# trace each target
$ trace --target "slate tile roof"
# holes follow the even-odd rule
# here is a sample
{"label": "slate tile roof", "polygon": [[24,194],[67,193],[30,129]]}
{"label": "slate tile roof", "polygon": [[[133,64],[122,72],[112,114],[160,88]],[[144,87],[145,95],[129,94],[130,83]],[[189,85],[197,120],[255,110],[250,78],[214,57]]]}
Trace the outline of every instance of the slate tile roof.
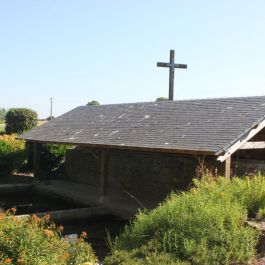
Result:
{"label": "slate tile roof", "polygon": [[49,122],[22,135],[21,138],[31,141],[64,143],[79,144],[85,144],[99,146],[103,146],[152,149],[159,149],[167,151],[171,150],[196,151],[214,154],[221,150],[225,150],[241,136],[248,132],[253,126],[261,121],[265,118],[265,96],[258,97],[248,97],[184,100],[140,103],[118,104],[95,106],[80,106]]}

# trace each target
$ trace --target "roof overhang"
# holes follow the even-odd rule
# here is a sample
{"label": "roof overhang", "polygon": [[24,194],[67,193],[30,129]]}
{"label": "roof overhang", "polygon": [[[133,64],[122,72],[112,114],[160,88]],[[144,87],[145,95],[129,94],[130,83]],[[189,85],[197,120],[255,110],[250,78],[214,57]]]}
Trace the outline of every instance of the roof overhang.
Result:
{"label": "roof overhang", "polygon": [[218,151],[215,155],[219,156],[218,157],[217,160],[221,162],[223,162],[230,156],[242,147],[252,138],[258,133],[265,127],[265,121],[264,116],[261,120],[254,124],[252,126],[249,130],[244,131],[241,136],[240,136],[235,140],[233,144],[232,144],[225,150],[222,149]]}
{"label": "roof overhang", "polygon": [[[195,155],[208,156],[215,156],[215,152],[204,150],[191,150],[179,149],[165,148],[161,148],[138,146],[113,145],[101,144],[80,143],[72,142],[62,142],[48,141],[44,141],[29,139],[24,139],[25,141],[34,143],[45,144],[62,144],[76,146],[81,146],[96,149],[105,149],[122,150],[126,150],[144,152],[166,153],[179,154]],[[17,137],[20,139],[22,138]]]}

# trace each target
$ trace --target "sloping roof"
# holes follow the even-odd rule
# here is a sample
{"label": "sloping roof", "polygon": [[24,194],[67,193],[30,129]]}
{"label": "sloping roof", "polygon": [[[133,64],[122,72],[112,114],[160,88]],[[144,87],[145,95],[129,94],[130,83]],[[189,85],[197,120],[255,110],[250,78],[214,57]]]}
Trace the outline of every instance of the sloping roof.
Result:
{"label": "sloping roof", "polygon": [[108,147],[162,150],[168,151],[199,152],[213,154],[219,154],[227,149],[241,137],[262,121],[265,117],[265,96],[258,97],[248,97],[209,99],[185,100],[140,103],[118,104],[95,106],[81,106],[74,109],[61,116],[22,135],[21,138],[29,141],[63,143]]}

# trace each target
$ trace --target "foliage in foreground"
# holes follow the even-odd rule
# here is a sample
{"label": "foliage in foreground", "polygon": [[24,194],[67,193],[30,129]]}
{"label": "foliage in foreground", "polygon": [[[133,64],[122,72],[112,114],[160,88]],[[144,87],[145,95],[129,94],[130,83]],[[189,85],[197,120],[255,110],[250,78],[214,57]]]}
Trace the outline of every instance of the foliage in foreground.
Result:
{"label": "foliage in foreground", "polygon": [[53,264],[60,265],[78,265],[87,262],[96,263],[97,259],[90,245],[83,241],[87,234],[83,233],[77,240],[72,239],[70,240],[61,236],[62,227],[57,227],[49,221],[49,217],[39,218],[34,215],[27,219],[19,219],[9,212],[5,213],[1,212],[0,217],[0,264],[32,265],[49,265]]}
{"label": "foliage in foreground", "polygon": [[227,264],[248,264],[255,258],[256,252],[256,247],[259,235],[257,231],[249,227],[245,223],[247,217],[263,218],[265,214],[265,178],[261,176],[254,177],[241,179],[237,178],[230,180],[223,178],[219,178],[216,180],[205,178],[201,180],[195,180],[195,187],[189,191],[178,194],[171,194],[169,198],[157,208],[148,213],[139,213],[136,219],[131,225],[127,226],[123,232],[114,242],[112,248],[112,255],[105,259],[105,265],[118,265],[133,264],[138,265],[147,264],[155,256],[165,260],[159,264],[181,264],[180,261],[190,264],[202,265]]}
{"label": "foliage in foreground", "polygon": [[37,113],[34,111],[30,109],[24,108],[14,108],[12,109],[11,109],[7,112],[5,117],[6,127],[5,129],[8,134],[17,133],[19,134],[31,129],[37,126]]}
{"label": "foliage in foreground", "polygon": [[0,174],[1,176],[5,176],[10,174],[17,170],[19,170],[23,165],[25,161],[26,157],[25,146],[25,142],[21,140],[17,140],[15,135],[4,135],[0,136]]}

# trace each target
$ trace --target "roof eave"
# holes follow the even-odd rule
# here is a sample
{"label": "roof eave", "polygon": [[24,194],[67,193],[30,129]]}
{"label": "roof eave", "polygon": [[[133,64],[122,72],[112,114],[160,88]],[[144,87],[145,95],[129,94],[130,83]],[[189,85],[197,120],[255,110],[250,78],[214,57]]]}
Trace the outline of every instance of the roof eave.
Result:
{"label": "roof eave", "polygon": [[145,152],[166,153],[185,154],[190,155],[211,156],[215,156],[215,152],[214,151],[206,150],[194,150],[184,149],[166,148],[156,147],[138,146],[120,145],[100,144],[84,143],[56,141],[38,140],[32,139],[28,139],[21,137],[17,138],[22,139],[28,142],[43,144],[63,144],[68,145],[81,146],[98,149],[110,149],[123,150],[140,151]]}
{"label": "roof eave", "polygon": [[225,147],[218,150],[215,154],[217,156],[218,156],[217,160],[221,162],[225,161],[227,157],[231,156],[236,151],[253,137],[265,127],[265,116],[264,116],[254,123],[248,128],[243,132],[228,145]]}

